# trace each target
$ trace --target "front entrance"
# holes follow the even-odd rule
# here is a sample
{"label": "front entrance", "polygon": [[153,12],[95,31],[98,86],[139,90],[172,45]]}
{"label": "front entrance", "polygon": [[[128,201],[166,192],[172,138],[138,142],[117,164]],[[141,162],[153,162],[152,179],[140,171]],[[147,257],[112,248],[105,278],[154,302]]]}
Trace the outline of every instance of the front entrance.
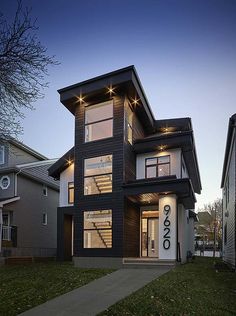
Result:
{"label": "front entrance", "polygon": [[154,257],[154,258],[158,257],[159,253],[158,237],[159,233],[159,219],[158,212],[156,211],[142,211],[141,240],[141,253],[142,257]]}

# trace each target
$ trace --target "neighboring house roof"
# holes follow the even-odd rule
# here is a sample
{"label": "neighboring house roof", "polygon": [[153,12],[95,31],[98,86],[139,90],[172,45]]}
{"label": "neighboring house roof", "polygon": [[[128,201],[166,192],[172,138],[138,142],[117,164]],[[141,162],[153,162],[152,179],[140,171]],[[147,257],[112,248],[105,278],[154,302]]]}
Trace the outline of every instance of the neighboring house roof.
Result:
{"label": "neighboring house roof", "polygon": [[210,224],[212,222],[213,218],[211,214],[207,211],[201,211],[197,213],[197,215],[199,219],[199,225],[206,224]]}
{"label": "neighboring house roof", "polygon": [[48,168],[57,161],[57,159],[54,159],[50,160],[46,160],[38,162],[23,164],[17,165],[18,170],[19,173],[32,179],[46,184],[47,185],[51,186],[56,189],[59,190],[59,183],[50,177],[49,178],[48,172]]}
{"label": "neighboring house roof", "polygon": [[1,209],[4,205],[18,201],[20,198],[19,196],[15,197],[9,198],[0,199],[0,207]]}
{"label": "neighboring house roof", "polygon": [[224,159],[223,168],[221,184],[221,188],[225,187],[224,186],[225,179],[227,170],[227,168],[229,157],[231,146],[233,134],[233,132],[236,126],[236,113],[230,117],[228,126],[228,130],[226,144],[225,154]]}
{"label": "neighboring house roof", "polygon": [[30,154],[36,158],[40,160],[47,160],[49,159],[45,156],[39,153],[33,149],[29,147],[23,143],[15,139],[11,138],[7,139],[7,142],[14,145],[15,146],[21,149]]}

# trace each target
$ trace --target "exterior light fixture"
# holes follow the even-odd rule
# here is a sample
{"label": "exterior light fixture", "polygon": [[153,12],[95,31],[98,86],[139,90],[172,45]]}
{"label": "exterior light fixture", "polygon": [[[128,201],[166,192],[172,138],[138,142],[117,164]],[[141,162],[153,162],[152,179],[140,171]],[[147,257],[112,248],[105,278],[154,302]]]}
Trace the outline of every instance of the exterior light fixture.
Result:
{"label": "exterior light fixture", "polygon": [[108,89],[107,93],[111,94],[109,95],[112,96],[112,94],[116,93],[114,92],[115,88],[114,87],[113,88],[111,84],[107,89]]}

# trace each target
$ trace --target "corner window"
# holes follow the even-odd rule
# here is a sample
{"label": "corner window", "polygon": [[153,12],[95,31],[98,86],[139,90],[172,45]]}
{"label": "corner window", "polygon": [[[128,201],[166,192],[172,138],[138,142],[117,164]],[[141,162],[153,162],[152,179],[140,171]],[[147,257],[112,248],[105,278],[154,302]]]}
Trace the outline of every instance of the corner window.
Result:
{"label": "corner window", "polygon": [[42,222],[43,225],[47,225],[48,220],[47,215],[47,213],[43,213]]}
{"label": "corner window", "polygon": [[145,177],[148,178],[161,177],[170,175],[170,157],[169,155],[167,156],[163,156],[159,157],[149,158],[146,159],[145,170]]}
{"label": "corner window", "polygon": [[132,146],[133,142],[133,113],[129,105],[127,105],[126,117],[127,123],[127,139],[128,141]]}
{"label": "corner window", "polygon": [[112,210],[102,210],[98,211],[85,211],[84,214],[84,248],[112,248]]}
{"label": "corner window", "polygon": [[8,188],[10,185],[10,178],[7,176],[2,176],[0,179],[0,185],[1,189],[4,189],[2,190],[8,189]]}
{"label": "corner window", "polygon": [[46,185],[43,185],[43,195],[46,196],[48,195],[48,189]]}
{"label": "corner window", "polygon": [[101,103],[95,105],[89,106],[85,108],[85,142],[87,142],[94,141],[114,136],[113,135],[113,102],[111,99],[110,101]]}
{"label": "corner window", "polygon": [[69,182],[68,185],[68,204],[73,204],[74,202],[74,182]]}
{"label": "corner window", "polygon": [[84,195],[101,194],[108,193],[112,192],[112,155],[105,155],[107,156],[102,156],[86,159],[84,161]]}
{"label": "corner window", "polygon": [[0,164],[4,164],[5,162],[5,147],[2,145],[0,145]]}

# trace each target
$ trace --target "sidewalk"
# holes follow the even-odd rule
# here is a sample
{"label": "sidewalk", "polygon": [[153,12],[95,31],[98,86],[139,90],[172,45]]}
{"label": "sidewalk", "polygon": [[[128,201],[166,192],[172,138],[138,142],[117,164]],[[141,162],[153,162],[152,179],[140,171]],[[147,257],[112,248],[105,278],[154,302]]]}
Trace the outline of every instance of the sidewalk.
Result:
{"label": "sidewalk", "polygon": [[158,277],[172,269],[169,267],[159,267],[156,269],[121,269],[114,272],[99,279],[95,280],[84,286],[60,296],[21,314],[21,316],[88,316],[97,315],[98,313],[103,311],[115,303],[124,298]]}

